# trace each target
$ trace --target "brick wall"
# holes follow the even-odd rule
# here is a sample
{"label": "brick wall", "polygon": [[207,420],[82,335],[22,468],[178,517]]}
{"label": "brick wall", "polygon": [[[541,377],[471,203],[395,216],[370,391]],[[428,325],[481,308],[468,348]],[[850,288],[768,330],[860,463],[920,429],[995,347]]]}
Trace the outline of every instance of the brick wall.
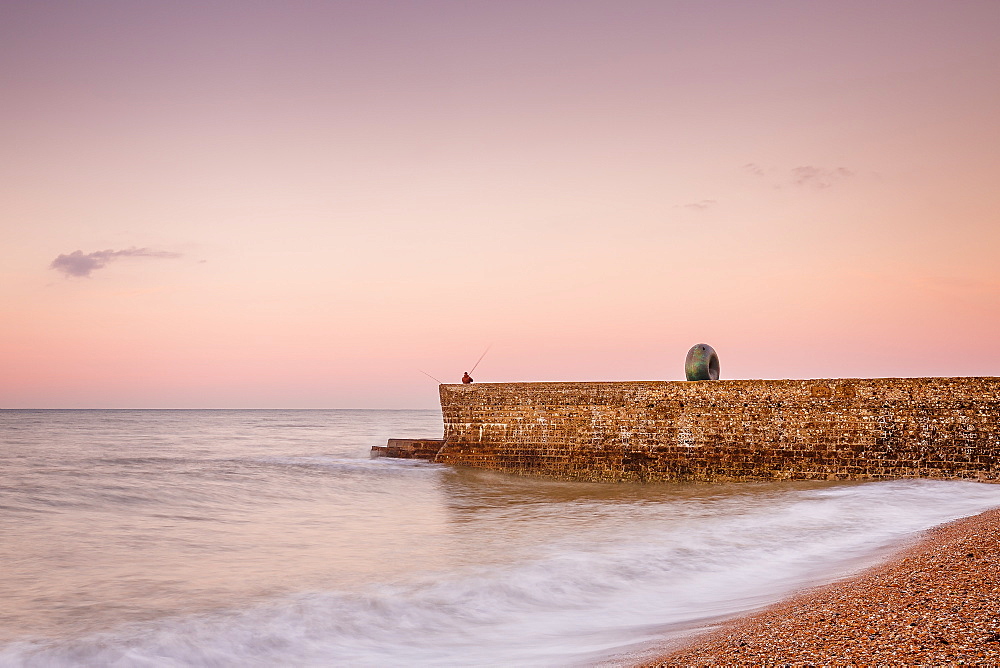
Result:
{"label": "brick wall", "polygon": [[959,378],[780,380],[739,380],[686,382],[532,383],[440,385],[446,442],[435,461],[515,473],[599,481],[818,479],[874,479],[908,477],[1000,479],[1000,377]]}

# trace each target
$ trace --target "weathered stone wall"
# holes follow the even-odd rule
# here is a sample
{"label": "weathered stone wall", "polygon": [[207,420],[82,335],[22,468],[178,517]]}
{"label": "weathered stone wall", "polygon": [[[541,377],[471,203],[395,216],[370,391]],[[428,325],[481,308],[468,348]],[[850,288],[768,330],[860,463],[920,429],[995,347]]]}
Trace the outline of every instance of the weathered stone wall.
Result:
{"label": "weathered stone wall", "polygon": [[961,378],[782,380],[741,380],[684,382],[533,383],[440,385],[446,442],[435,461],[517,473],[602,481],[814,479],[875,479],[909,477],[962,478],[993,480],[1000,478],[1000,377]]}

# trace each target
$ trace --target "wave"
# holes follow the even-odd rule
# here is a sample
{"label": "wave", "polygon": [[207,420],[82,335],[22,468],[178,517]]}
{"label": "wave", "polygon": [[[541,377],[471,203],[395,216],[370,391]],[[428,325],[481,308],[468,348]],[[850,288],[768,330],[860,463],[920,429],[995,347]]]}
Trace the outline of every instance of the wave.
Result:
{"label": "wave", "polygon": [[298,457],[280,456],[255,457],[248,461],[255,463],[282,467],[315,469],[331,473],[371,475],[396,475],[410,473],[416,471],[440,472],[446,469],[444,465],[416,459],[376,458],[371,459],[318,456],[302,456]]}
{"label": "wave", "polygon": [[[415,666],[550,666],[589,665],[666,640],[678,632],[767,605],[802,587],[835,579],[874,563],[921,530],[1000,505],[1000,485],[910,480],[799,490],[777,496],[768,503],[750,503],[739,496],[729,498],[713,512],[675,522],[637,521],[629,538],[607,542],[556,541],[530,560],[424,573],[408,584],[362,586],[358,591],[306,591],[241,610],[167,618],[82,638],[19,642],[0,649],[0,665],[53,667],[85,665],[154,666],[383,666],[397,663]],[[315,465],[339,467],[345,462],[320,459]],[[427,464],[393,462],[407,469]],[[378,466],[377,462],[357,461],[350,464]]]}

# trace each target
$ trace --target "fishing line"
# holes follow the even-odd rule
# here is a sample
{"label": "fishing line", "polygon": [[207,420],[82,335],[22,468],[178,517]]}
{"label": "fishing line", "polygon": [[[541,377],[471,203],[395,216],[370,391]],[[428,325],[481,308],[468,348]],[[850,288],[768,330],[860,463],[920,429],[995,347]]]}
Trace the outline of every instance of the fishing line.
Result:
{"label": "fishing line", "polygon": [[492,346],[492,344],[489,344],[486,349],[477,361],[476,363],[468,373],[471,375],[472,371],[474,371],[478,365],[480,363]]}
{"label": "fishing line", "polygon": [[416,369],[420,372],[434,380],[440,384],[445,384],[440,380],[428,373],[420,369]]}

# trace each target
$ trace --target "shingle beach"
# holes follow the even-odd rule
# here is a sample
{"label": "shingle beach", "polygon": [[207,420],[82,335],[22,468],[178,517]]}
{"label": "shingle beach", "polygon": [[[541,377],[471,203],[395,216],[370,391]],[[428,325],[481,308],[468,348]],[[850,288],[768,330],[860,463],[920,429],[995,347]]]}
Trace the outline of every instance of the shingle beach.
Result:
{"label": "shingle beach", "polygon": [[904,550],[893,560],[850,579],[805,592],[754,615],[729,622],[717,630],[693,640],[693,644],[647,665],[656,667],[758,665],[822,666],[929,665],[1000,665],[1000,508],[933,529],[918,543]]}

